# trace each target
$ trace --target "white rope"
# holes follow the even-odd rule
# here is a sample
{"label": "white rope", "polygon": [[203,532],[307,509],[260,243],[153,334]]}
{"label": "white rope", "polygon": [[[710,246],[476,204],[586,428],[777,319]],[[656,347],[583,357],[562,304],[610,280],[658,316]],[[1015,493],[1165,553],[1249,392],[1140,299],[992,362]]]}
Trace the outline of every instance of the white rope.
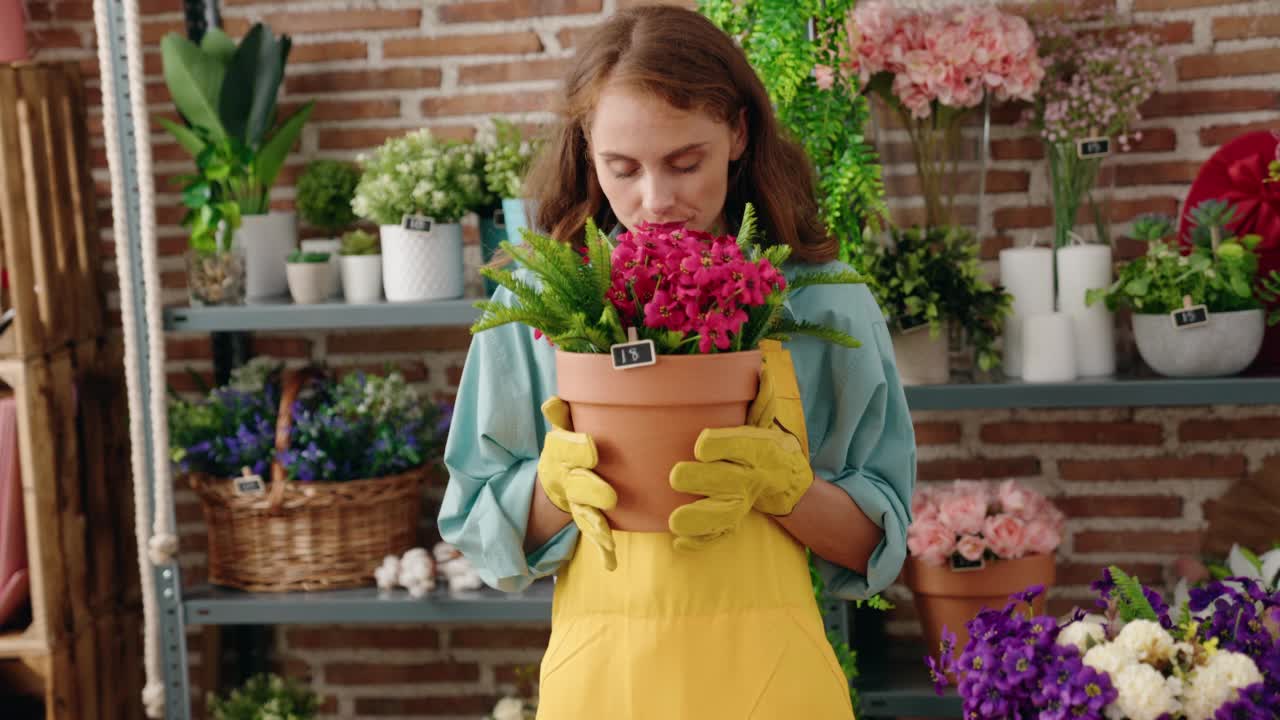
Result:
{"label": "white rope", "polygon": [[[148,523],[153,513],[145,483],[146,473],[144,409],[141,397],[139,361],[133,305],[133,258],[129,241],[128,216],[124,209],[126,181],[121,165],[121,150],[116,123],[117,111],[111,49],[115,46],[107,21],[109,0],[94,0],[99,68],[102,91],[104,132],[112,182],[113,234],[117,253],[116,261],[121,297],[121,316],[125,339],[126,379],[130,420],[131,462],[134,477],[135,525],[144,613],[144,665],[146,676],[143,699],[148,718],[162,718],[164,713],[164,683],[157,638],[158,614],[155,583],[150,560]],[[151,170],[148,123],[145,107],[139,110],[139,98],[145,97],[139,63],[136,0],[124,0],[126,15],[127,56],[134,119],[141,122],[136,144],[145,147],[139,158],[139,173],[147,191],[141,194],[145,270],[146,239],[149,228],[153,234],[154,211],[151,193]],[[167,461],[157,465],[157,483],[168,476]],[[167,428],[156,437],[157,447],[167,447]],[[159,328],[148,312],[148,324],[156,337]],[[158,356],[153,353],[151,358],[163,365],[163,354]],[[155,277],[153,267],[143,275]],[[152,415],[164,421],[166,414]]]}

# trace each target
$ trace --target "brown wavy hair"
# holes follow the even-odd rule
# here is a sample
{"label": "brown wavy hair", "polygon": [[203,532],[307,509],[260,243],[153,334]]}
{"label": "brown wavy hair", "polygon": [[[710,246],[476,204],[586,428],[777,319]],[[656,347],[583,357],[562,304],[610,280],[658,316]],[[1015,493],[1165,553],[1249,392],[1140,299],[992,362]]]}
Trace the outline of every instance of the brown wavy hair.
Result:
{"label": "brown wavy hair", "polygon": [[746,202],[754,205],[767,243],[791,245],[794,259],[815,263],[828,262],[837,256],[837,242],[828,235],[818,215],[813,168],[801,146],[784,136],[766,90],[739,47],[709,20],[695,12],[672,6],[643,6],[617,12],[580,47],[565,78],[564,91],[556,112],[561,117],[526,178],[527,195],[537,203],[533,226],[563,242],[581,244],[587,217],[606,231],[618,222],[597,180],[588,145],[590,116],[605,85],[616,82],[656,95],[680,110],[702,110],[721,122],[735,126],[744,114],[748,131],[747,147],[740,160],[732,161],[724,213],[728,227],[738,228]]}

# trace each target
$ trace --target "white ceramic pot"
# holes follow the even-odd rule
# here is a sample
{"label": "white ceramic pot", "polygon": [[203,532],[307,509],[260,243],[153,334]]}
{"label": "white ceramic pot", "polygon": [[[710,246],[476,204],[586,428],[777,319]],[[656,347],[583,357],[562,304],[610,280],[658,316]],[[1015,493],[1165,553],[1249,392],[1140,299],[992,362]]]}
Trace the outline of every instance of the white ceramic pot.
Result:
{"label": "white ceramic pot", "polygon": [[260,299],[284,295],[288,290],[285,266],[287,257],[296,246],[297,238],[296,215],[292,212],[273,212],[263,215],[246,215],[242,217],[242,225],[236,233],[234,243],[244,253],[246,268],[246,296],[250,299]]}
{"label": "white ceramic pot", "polygon": [[927,326],[904,333],[894,331],[892,339],[899,376],[903,385],[921,385],[944,384],[950,380],[950,372],[947,325],[943,323],[935,337]]}
{"label": "white ceramic pot", "polygon": [[334,290],[329,263],[286,263],[287,286],[295,304],[314,304],[322,302],[332,296]]}
{"label": "white ceramic pot", "polygon": [[313,239],[299,240],[299,248],[304,252],[324,252],[330,254],[330,266],[332,278],[331,285],[334,289],[333,293],[335,297],[340,294],[342,289],[339,252],[341,245],[341,238],[328,238],[320,239]]}
{"label": "white ceramic pot", "polygon": [[455,299],[461,297],[464,291],[462,226],[458,223],[434,224],[430,231],[408,230],[398,225],[384,225],[380,227],[383,262],[383,283],[386,299],[391,302]]}
{"label": "white ceramic pot", "polygon": [[1143,361],[1159,374],[1172,377],[1209,377],[1234,375],[1248,367],[1260,351],[1265,329],[1264,310],[1256,309],[1235,312],[1211,313],[1207,324],[1183,329],[1175,328],[1169,314],[1134,314],[1132,318],[1136,344]]}
{"label": "white ceramic pot", "polygon": [[375,303],[381,301],[382,291],[382,255],[352,255],[340,257],[343,293],[347,303]]}

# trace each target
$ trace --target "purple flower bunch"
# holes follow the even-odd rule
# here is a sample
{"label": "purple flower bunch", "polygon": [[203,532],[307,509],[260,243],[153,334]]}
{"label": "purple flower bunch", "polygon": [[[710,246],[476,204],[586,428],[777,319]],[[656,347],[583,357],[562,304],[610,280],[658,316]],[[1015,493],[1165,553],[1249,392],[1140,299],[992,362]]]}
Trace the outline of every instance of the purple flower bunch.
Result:
{"label": "purple flower bunch", "polygon": [[1022,616],[1016,609],[1044,591],[1039,585],[1015,596],[1003,610],[985,610],[967,624],[971,640],[955,658],[955,634],[945,631],[940,656],[926,659],[939,693],[956,677],[966,719],[1011,718],[1125,720],[1275,720],[1280,717],[1280,592],[1268,593],[1250,578],[1230,578],[1195,590],[1175,621],[1161,596],[1113,567],[1093,587],[1100,595],[1101,616],[1078,611],[1061,623],[1051,617]]}
{"label": "purple flower bunch", "polygon": [[733,337],[738,336],[749,317],[747,308],[764,306],[769,295],[786,289],[786,281],[782,273],[763,257],[753,261],[745,257],[737,239],[684,228],[682,224],[642,224],[634,231],[620,234],[612,255],[612,284],[607,294],[623,324],[677,332],[683,335],[698,334],[700,353],[730,350]]}
{"label": "purple flower bunch", "polygon": [[280,388],[278,382],[269,381],[256,390],[246,390],[229,387],[214,389],[200,402],[176,400],[169,405],[169,416],[171,456],[181,473],[200,472],[219,477],[239,475],[241,467],[248,467],[255,473],[264,473],[274,456],[274,435]]}
{"label": "purple flower bunch", "polygon": [[1015,610],[1044,592],[1044,586],[1037,585],[1016,596],[1001,610],[986,609],[968,623],[970,641],[957,659],[954,655],[956,635],[944,628],[941,654],[925,659],[940,695],[949,682],[948,674],[959,677],[958,689],[963,702],[964,717],[977,719],[1034,717],[1049,720],[1076,718],[1102,720],[1105,707],[1116,698],[1117,692],[1108,676],[1084,664],[1078,647],[1058,644],[1060,627],[1056,619],[1048,616],[1025,617]]}

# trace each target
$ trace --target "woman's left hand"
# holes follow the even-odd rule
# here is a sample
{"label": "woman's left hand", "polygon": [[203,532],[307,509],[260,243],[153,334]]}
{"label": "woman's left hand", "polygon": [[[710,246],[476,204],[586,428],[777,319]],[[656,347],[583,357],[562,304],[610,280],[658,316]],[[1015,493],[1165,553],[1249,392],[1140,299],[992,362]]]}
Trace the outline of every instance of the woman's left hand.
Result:
{"label": "woman's left hand", "polygon": [[[798,391],[787,391],[795,386],[794,372],[785,349],[766,356],[759,393],[748,415],[752,425],[703,430],[695,446],[696,462],[680,462],[672,468],[668,481],[673,489],[706,497],[675,509],[667,520],[677,548],[700,549],[733,531],[752,508],[771,515],[788,515],[814,481],[806,450],[796,436],[780,428],[779,416],[794,414],[799,405]],[[804,432],[801,408],[797,430]]]}

